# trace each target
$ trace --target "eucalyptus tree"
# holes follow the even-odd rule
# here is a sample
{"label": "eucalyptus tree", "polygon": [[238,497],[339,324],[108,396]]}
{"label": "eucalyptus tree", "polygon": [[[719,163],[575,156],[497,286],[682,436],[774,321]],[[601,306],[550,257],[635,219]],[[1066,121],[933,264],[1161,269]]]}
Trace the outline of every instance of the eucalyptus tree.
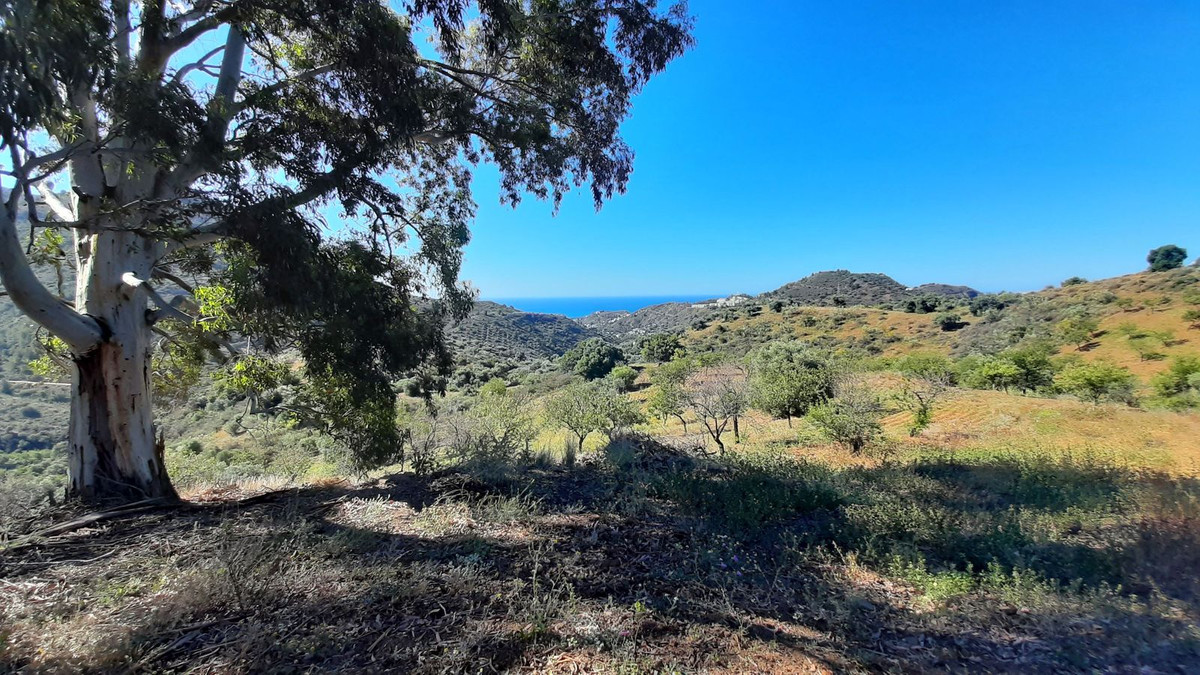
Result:
{"label": "eucalyptus tree", "polygon": [[[471,176],[481,162],[497,166],[501,201],[514,205],[526,194],[559,203],[566,191],[586,185],[597,206],[626,187],[634,155],[618,133],[636,93],[692,42],[686,6],[659,9],[653,0],[408,0],[393,8],[376,0],[6,0],[0,4],[0,144],[5,195],[0,215],[0,276],[10,300],[52,337],[73,376],[69,471],[71,492],[83,498],[173,497],[152,415],[151,352],[183,353],[182,344],[201,344],[210,355],[232,351],[231,337],[267,349],[296,348],[314,388],[296,408],[310,410],[351,446],[377,458],[396,446],[392,382],[403,373],[421,372],[426,390],[434,389],[450,364],[442,332],[446,317],[464,312],[473,294],[457,277],[474,210]],[[77,271],[74,293],[59,297],[36,278],[29,252],[47,250]],[[17,231],[18,213],[29,223],[31,242]]]}

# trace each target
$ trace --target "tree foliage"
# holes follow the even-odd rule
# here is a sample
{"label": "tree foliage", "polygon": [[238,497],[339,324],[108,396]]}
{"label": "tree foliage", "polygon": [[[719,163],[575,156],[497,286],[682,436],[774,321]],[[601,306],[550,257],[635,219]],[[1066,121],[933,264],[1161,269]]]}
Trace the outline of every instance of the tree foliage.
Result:
{"label": "tree foliage", "polygon": [[805,415],[809,408],[825,401],[834,395],[835,369],[828,355],[804,343],[791,341],[787,342],[773,342],[757,350],[750,355],[749,401],[752,406],[778,418],[791,418]]}
{"label": "tree foliage", "polygon": [[1055,385],[1062,391],[1076,395],[1083,400],[1095,403],[1106,400],[1129,403],[1133,403],[1134,376],[1126,369],[1111,363],[1103,361],[1085,362],[1081,361],[1067,366],[1055,378]]}
{"label": "tree foliage", "polygon": [[678,335],[667,333],[657,333],[649,336],[641,340],[639,345],[642,355],[646,360],[661,363],[666,362],[683,355],[685,351]]}
{"label": "tree foliage", "polygon": [[592,338],[581,342],[561,357],[558,363],[563,370],[577,374],[588,380],[594,380],[605,377],[618,365],[625,362],[623,351],[599,338]]}
{"label": "tree foliage", "polygon": [[1147,257],[1150,271],[1156,272],[1169,270],[1181,267],[1187,256],[1187,250],[1173,244],[1169,244],[1154,249],[1150,251]]}
{"label": "tree foliage", "polygon": [[858,454],[881,438],[883,432],[880,422],[886,411],[879,397],[860,384],[846,379],[839,384],[836,397],[813,408],[807,416],[830,440],[843,445],[853,453]]}
{"label": "tree foliage", "polygon": [[608,423],[603,406],[600,401],[598,387],[590,383],[576,382],[559,391],[547,401],[545,408],[546,416],[551,423],[568,430],[575,436],[578,442],[578,448],[581,452],[587,436],[593,432],[605,429]]}
{"label": "tree foliage", "polygon": [[[426,0],[404,3],[398,11],[376,0],[284,0],[100,2],[16,0],[0,5],[0,143],[11,186],[0,214],[0,275],[16,305],[65,342],[76,360],[109,344],[114,316],[147,316],[134,330],[146,334],[165,318],[183,327],[209,351],[228,348],[232,336],[251,336],[264,352],[295,349],[324,399],[303,401],[310,410],[338,407],[328,421],[350,439],[370,431],[389,436],[394,380],[417,371],[416,386],[426,394],[442,387],[451,364],[442,330],[447,318],[464,313],[474,293],[457,278],[474,208],[472,173],[483,162],[499,169],[501,201],[515,206],[526,194],[558,204],[567,190],[585,186],[598,207],[628,184],[634,154],[618,133],[637,92],[691,44],[691,22],[682,3],[662,10],[651,0],[583,0],[571,3]],[[72,231],[81,261],[76,307],[60,303],[30,273],[29,262],[50,249],[60,253],[64,232]],[[26,257],[13,226],[22,208],[39,237]],[[222,289],[221,315],[210,314],[197,286]],[[325,216],[338,217],[340,236],[329,236]],[[124,297],[111,292],[121,282],[128,286]]]}

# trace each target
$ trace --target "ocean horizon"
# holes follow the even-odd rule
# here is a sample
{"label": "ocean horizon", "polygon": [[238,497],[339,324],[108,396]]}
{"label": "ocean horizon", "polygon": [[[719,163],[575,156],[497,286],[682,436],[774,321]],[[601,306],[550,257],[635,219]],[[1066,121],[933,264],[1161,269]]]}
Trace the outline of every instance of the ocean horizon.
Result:
{"label": "ocean horizon", "polygon": [[579,318],[598,311],[628,311],[633,312],[646,307],[669,302],[696,302],[724,296],[716,294],[682,294],[678,295],[568,297],[480,298],[484,300],[510,306],[522,311],[536,313],[565,315],[570,318]]}

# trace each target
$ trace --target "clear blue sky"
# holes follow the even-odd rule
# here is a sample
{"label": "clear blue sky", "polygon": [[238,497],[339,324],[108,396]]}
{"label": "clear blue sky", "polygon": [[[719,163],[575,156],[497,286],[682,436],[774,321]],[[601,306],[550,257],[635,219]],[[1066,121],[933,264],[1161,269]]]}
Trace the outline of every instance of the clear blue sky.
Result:
{"label": "clear blue sky", "polygon": [[516,211],[498,204],[494,173],[484,169],[475,182],[480,210],[463,273],[488,297],[626,295],[760,292],[825,268],[884,272],[909,285],[927,282],[962,283],[988,291],[1036,289],[1075,274],[1096,279],[1141,270],[1148,248],[1174,242],[1200,254],[1200,3],[1196,0],[816,1],[740,2],[693,0],[697,45],[640,95],[623,133],[638,154],[628,192],[596,213],[586,192],[569,196],[555,218],[550,205],[527,199]]}

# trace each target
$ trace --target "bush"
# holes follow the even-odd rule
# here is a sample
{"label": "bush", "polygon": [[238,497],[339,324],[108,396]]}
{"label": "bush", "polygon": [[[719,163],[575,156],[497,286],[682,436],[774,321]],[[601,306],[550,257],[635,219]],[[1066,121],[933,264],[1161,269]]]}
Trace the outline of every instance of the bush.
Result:
{"label": "bush", "polygon": [[1054,334],[1064,344],[1073,345],[1080,349],[1090,343],[1093,337],[1098,330],[1098,323],[1095,319],[1084,316],[1068,317],[1056,324]]}
{"label": "bush", "polygon": [[1062,282],[1061,286],[1066,287],[1085,284],[1089,281],[1085,278],[1077,276],[1072,276]]}
{"label": "bush", "polygon": [[1174,359],[1167,371],[1157,374],[1153,379],[1152,383],[1157,393],[1166,397],[1180,395],[1195,387],[1200,381],[1200,358],[1193,356],[1184,356]]}
{"label": "bush", "polygon": [[20,412],[21,416],[30,419],[37,419],[42,417],[42,413],[38,410],[30,406],[27,406],[22,408]]}
{"label": "bush", "polygon": [[646,337],[638,344],[643,356],[646,360],[660,363],[669,361],[683,355],[684,349],[678,335],[665,333],[660,333]]}
{"label": "bush", "polygon": [[637,371],[631,367],[627,366],[618,366],[611,371],[607,377],[614,387],[620,392],[626,392],[631,391],[638,376]]}
{"label": "bush", "polygon": [[829,439],[846,447],[857,454],[882,437],[882,427],[879,420],[885,415],[885,410],[879,398],[862,387],[851,384],[844,384],[839,387],[838,396],[830,401],[814,407],[809,413],[808,417]]}
{"label": "bush", "polygon": [[570,350],[559,359],[560,366],[565,370],[581,376],[589,380],[593,380],[605,377],[619,364],[624,362],[625,358],[620,349],[609,344],[598,338],[591,338],[580,343]]}
{"label": "bush", "polygon": [[1105,399],[1118,402],[1133,403],[1133,390],[1135,382],[1134,376],[1125,368],[1103,361],[1097,361],[1088,363],[1082,362],[1070,365],[1055,377],[1054,383],[1062,391],[1076,395],[1083,400],[1095,403]]}
{"label": "bush", "polygon": [[973,316],[981,316],[991,311],[1001,311],[1008,305],[1001,298],[995,295],[979,295],[969,301],[969,310]]}
{"label": "bush", "polygon": [[955,313],[946,312],[937,315],[934,319],[934,324],[944,331],[948,332],[958,330],[962,328],[966,325],[962,320],[961,316]]}

